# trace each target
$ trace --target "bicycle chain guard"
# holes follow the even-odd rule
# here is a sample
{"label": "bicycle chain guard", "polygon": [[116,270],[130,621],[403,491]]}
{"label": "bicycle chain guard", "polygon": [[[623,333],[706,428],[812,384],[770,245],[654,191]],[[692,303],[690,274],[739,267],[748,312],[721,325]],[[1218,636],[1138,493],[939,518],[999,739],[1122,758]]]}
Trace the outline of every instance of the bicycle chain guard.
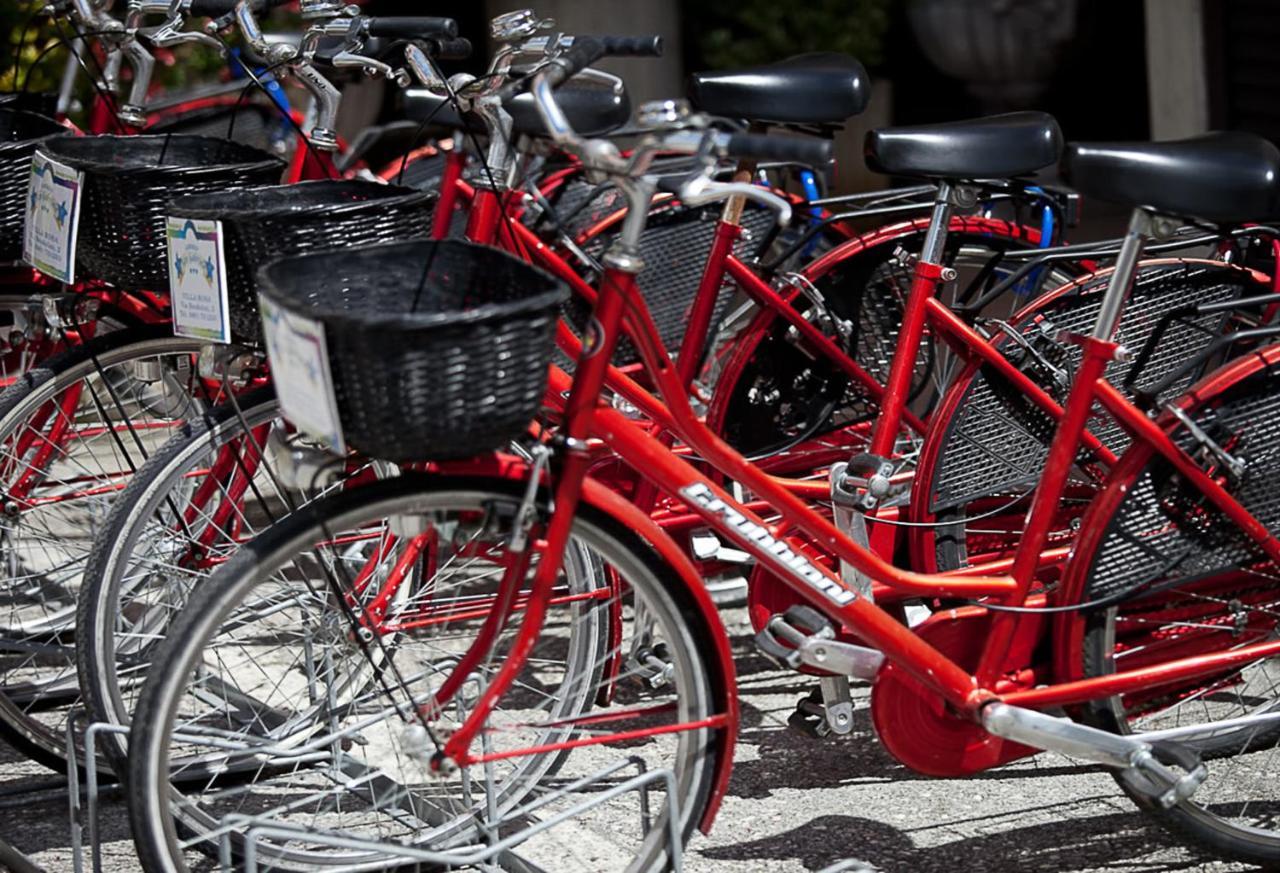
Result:
{"label": "bicycle chain guard", "polygon": [[[991,735],[982,725],[953,711],[937,693],[931,691],[901,666],[886,661],[871,691],[871,717],[881,743],[895,759],[916,772],[937,777],[963,777],[1035,754],[1039,750]],[[976,606],[938,612],[915,628],[916,634],[962,668],[975,669],[987,638],[991,614]],[[1041,637],[1042,618],[1027,617],[1020,624],[1005,665],[1010,673],[1031,664],[1034,650]]]}

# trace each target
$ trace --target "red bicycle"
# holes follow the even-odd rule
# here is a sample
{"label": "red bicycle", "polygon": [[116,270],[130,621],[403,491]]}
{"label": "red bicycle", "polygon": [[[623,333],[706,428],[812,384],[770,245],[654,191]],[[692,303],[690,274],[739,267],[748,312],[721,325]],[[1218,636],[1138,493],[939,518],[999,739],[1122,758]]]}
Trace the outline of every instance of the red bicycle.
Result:
{"label": "red bicycle", "polygon": [[[1145,241],[1170,230],[1164,212],[1235,223],[1275,212],[1280,153],[1247,135],[1153,145],[1070,148],[1068,170],[1085,193],[1140,205],[1077,367],[1019,548],[1007,573],[930,575],[902,571],[877,557],[712,433],[696,415],[639,294],[628,252],[644,223],[630,221],[598,292],[591,335],[571,377],[553,368],[546,401],[563,415],[527,460],[496,454],[353,490],[310,506],[241,550],[195,593],[157,654],[171,669],[148,677],[130,745],[131,814],[147,869],[185,869],[175,818],[187,832],[229,834],[242,847],[286,866],[369,862],[393,852],[385,836],[431,851],[435,863],[466,863],[486,833],[502,834],[494,849],[533,866],[654,869],[677,865],[683,839],[697,823],[709,826],[728,778],[737,714],[732,660],[721,623],[684,552],[642,511],[587,475],[600,445],[774,573],[807,604],[772,623],[765,645],[788,664],[874,681],[872,716],[884,745],[904,764],[930,775],[966,775],[1048,749],[1108,767],[1140,805],[1220,853],[1266,863],[1280,855],[1271,822],[1267,764],[1280,737],[1267,661],[1280,651],[1268,583],[1280,550],[1269,508],[1276,453],[1252,435],[1274,420],[1277,355],[1268,347],[1207,376],[1159,419],[1134,406],[1102,374],[1119,349],[1113,338]],[[439,243],[431,252],[401,248],[287,260],[269,271],[281,302],[304,289],[348,356],[334,358],[338,386],[355,385],[388,354],[413,361],[391,345],[392,323],[422,331],[397,277],[408,276],[440,298],[459,274],[480,290],[516,268],[496,256],[468,274],[460,244]],[[1077,453],[1100,450],[1087,422],[1096,401],[1131,434],[1132,445],[1084,526],[1090,559],[1067,566],[1074,588],[1038,589],[1043,550]],[[666,406],[668,423],[702,462],[722,471],[803,535],[784,537],[757,512],[601,398],[613,349],[625,326]],[[555,138],[621,187],[635,216],[643,214],[656,184],[637,159],[577,138],[553,99],[554,85],[601,49],[585,39],[567,60],[532,77],[532,91]],[[910,149],[915,168],[961,177],[1017,167],[1030,147],[1024,129],[989,124],[931,131],[930,143]],[[808,556],[813,545],[838,557],[886,591],[968,602],[909,629],[869,596]],[[773,143],[691,127],[652,136],[651,147],[766,157]],[[526,274],[527,296],[503,316],[513,329],[549,335],[547,285]],[[466,451],[410,386],[396,399],[424,410],[404,426],[432,437],[422,451]],[[288,785],[299,801],[245,819],[221,819],[227,804]],[[377,300],[380,348],[355,352],[366,323],[349,315],[351,300]],[[341,388],[336,404],[371,449],[396,442],[372,429]],[[1006,163],[955,147],[969,135],[982,135]],[[945,268],[924,257],[915,281],[929,288]],[[330,791],[342,772],[342,809],[312,802]],[[279,677],[301,669],[315,684],[286,687]],[[1101,556],[1132,571],[1115,584]],[[877,154],[884,165],[907,159],[888,147]],[[836,628],[856,634],[861,644],[834,639]],[[493,366],[468,371],[482,385]],[[236,773],[234,788],[211,777]]]}

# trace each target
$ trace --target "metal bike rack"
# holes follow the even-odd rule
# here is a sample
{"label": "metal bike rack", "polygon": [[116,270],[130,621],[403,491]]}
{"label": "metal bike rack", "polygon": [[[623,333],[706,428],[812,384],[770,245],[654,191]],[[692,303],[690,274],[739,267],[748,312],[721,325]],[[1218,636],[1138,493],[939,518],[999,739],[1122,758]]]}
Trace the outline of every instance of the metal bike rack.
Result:
{"label": "metal bike rack", "polygon": [[[643,833],[651,828],[649,789],[659,783],[664,786],[669,806],[664,825],[668,855],[673,873],[683,870],[683,848],[675,773],[669,769],[649,770],[642,759],[632,756],[541,796],[506,813],[503,818],[518,821],[571,794],[577,793],[633,767],[638,773],[532,825],[492,843],[464,846],[448,851],[431,850],[407,844],[359,838],[337,832],[309,828],[275,820],[270,814],[253,816],[231,813],[220,820],[220,827],[208,835],[219,839],[219,867],[225,871],[243,870],[257,873],[262,841],[269,839],[304,839],[316,845],[382,855],[385,859],[445,866],[487,868],[490,862],[540,833],[624,794],[638,792]],[[89,723],[80,734],[76,728],[84,712],[72,711],[67,726],[68,760],[75,761],[83,749],[85,797],[81,798],[81,778],[76,767],[70,767],[67,781],[72,858],[75,873],[84,873],[86,844],[92,873],[102,873],[103,867],[99,823],[102,787],[96,753],[102,735],[129,736],[130,727],[100,722]],[[328,736],[294,748],[246,743],[205,735],[177,732],[172,735],[175,741],[225,750],[270,754],[277,752],[292,759],[306,759],[311,751],[332,744]],[[8,860],[7,844],[0,842],[0,861],[21,873],[44,873],[18,852],[12,862]],[[231,836],[238,833],[245,836],[244,855],[237,867]]]}

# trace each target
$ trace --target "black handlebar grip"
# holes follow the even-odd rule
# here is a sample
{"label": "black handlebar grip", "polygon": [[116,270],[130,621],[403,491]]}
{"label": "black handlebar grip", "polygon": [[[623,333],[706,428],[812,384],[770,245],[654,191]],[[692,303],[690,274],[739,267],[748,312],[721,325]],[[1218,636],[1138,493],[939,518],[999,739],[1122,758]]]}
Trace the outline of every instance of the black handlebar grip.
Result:
{"label": "black handlebar grip", "polygon": [[382,37],[412,40],[423,40],[437,38],[455,38],[458,34],[456,19],[440,17],[381,17],[366,19],[364,30],[367,35],[375,37]]}
{"label": "black handlebar grip", "polygon": [[[233,13],[238,4],[238,0],[191,0],[188,12],[191,16],[210,18],[217,18],[229,15]],[[251,0],[251,9],[256,13],[261,13],[277,7],[286,5],[294,0]]]}
{"label": "black handlebar grip", "polygon": [[662,57],[664,50],[664,44],[662,35],[645,35],[643,36],[599,36],[595,37],[603,46],[604,52],[602,56],[615,57]]}
{"label": "black handlebar grip", "polygon": [[730,136],[726,150],[729,155],[737,158],[796,163],[813,167],[823,166],[831,161],[833,148],[830,141],[821,139],[738,133]]}
{"label": "black handlebar grip", "polygon": [[[604,36],[576,36],[568,49],[545,67],[546,82],[553,88],[557,87],[603,57],[612,56],[661,56],[663,49],[663,41],[660,35],[628,37]],[[531,83],[533,77],[527,77],[508,85],[499,92],[500,98],[505,101],[519,93]]]}
{"label": "black handlebar grip", "polygon": [[548,84],[552,87],[556,87],[593,63],[604,55],[604,45],[595,37],[575,37],[570,48],[552,62],[546,74]]}
{"label": "black handlebar grip", "polygon": [[423,41],[423,49],[429,56],[438,60],[464,60],[472,56],[473,46],[468,39],[459,37],[450,39],[432,39]]}

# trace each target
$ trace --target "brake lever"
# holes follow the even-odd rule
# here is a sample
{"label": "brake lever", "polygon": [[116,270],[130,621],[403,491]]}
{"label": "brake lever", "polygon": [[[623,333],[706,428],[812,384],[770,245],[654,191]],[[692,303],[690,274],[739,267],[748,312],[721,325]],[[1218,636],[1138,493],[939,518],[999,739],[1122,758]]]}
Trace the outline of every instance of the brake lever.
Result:
{"label": "brake lever", "polygon": [[688,206],[699,206],[737,196],[750,200],[772,210],[777,214],[779,223],[785,225],[790,222],[792,215],[791,205],[784,199],[756,185],[739,182],[715,182],[701,174],[680,186],[677,196],[682,203]]}
{"label": "brake lever", "polygon": [[191,43],[197,43],[217,50],[220,55],[225,57],[226,49],[222,42],[207,33],[196,31],[184,31],[180,29],[180,19],[166,22],[153,28],[141,29],[137,32],[154,45],[162,48]]}
{"label": "brake lever", "polygon": [[160,2],[156,0],[130,0],[125,16],[124,23],[127,31],[131,32],[146,33],[139,27],[145,15],[162,14],[167,16],[166,24],[180,23],[181,19],[177,12],[174,8],[176,4],[171,0],[164,0]]}
{"label": "brake lever", "polygon": [[409,70],[422,85],[434,93],[441,94],[449,91],[446,83],[437,72],[426,53],[416,44],[411,43],[405,48],[404,57]]}
{"label": "brake lever", "polygon": [[[260,27],[250,4],[249,0],[240,0],[233,13],[235,23],[251,51],[267,62],[266,66],[270,67],[295,59],[299,54],[299,50],[288,43],[272,43],[267,40]],[[207,30],[212,33],[216,21],[208,26]]]}
{"label": "brake lever", "polygon": [[549,29],[555,25],[554,19],[546,18],[539,18],[533,10],[526,8],[498,15],[490,21],[490,36],[496,42],[508,43],[529,38],[541,30]]}
{"label": "brake lever", "polygon": [[410,84],[410,78],[408,72],[403,69],[398,70],[383,62],[373,58],[357,54],[345,48],[333,56],[330,62],[334,68],[359,68],[368,76],[382,76],[403,88]]}

